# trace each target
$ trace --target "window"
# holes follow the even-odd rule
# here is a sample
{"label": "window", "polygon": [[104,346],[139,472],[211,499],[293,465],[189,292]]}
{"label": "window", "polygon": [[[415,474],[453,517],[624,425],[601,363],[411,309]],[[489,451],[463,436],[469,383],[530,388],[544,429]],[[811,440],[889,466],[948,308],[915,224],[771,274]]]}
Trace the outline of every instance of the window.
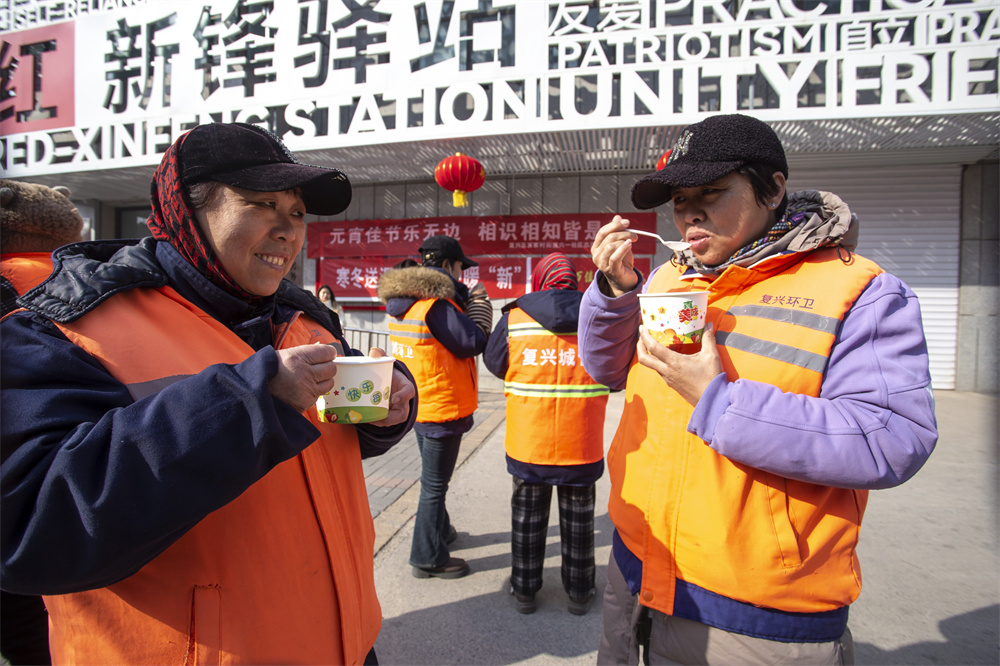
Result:
{"label": "window", "polygon": [[152,235],[146,225],[146,221],[152,211],[150,207],[123,208],[116,209],[116,238],[140,238]]}

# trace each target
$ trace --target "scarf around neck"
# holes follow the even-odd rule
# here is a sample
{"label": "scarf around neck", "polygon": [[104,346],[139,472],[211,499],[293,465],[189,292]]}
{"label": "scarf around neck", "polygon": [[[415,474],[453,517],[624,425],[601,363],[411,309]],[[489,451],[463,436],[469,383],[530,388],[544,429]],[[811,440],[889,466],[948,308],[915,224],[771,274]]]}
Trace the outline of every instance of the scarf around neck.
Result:
{"label": "scarf around neck", "polygon": [[764,236],[749,243],[735,252],[729,259],[717,266],[704,266],[689,249],[680,252],[669,260],[674,264],[686,266],[703,275],[720,275],[730,265],[750,266],[769,257],[790,252],[808,252],[820,247],[839,246],[853,252],[857,245],[858,235],[858,221],[845,202],[832,193],[812,190],[791,193],[785,214]]}

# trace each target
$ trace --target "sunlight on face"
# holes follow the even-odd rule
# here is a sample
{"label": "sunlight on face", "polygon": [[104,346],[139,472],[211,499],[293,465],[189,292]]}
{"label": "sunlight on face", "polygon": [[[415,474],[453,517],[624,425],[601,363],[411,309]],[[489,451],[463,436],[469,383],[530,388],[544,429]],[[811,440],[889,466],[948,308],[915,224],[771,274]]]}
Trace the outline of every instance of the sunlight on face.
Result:
{"label": "sunlight on face", "polygon": [[204,206],[195,211],[196,217],[211,247],[227,273],[244,290],[257,296],[269,296],[276,292],[282,279],[289,273],[305,239],[305,205],[298,189],[279,192],[256,192],[220,183],[214,197]]}
{"label": "sunlight on face", "polygon": [[672,196],[674,222],[683,239],[691,244],[691,251],[705,266],[716,266],[723,263],[741,248],[764,235],[775,221],[770,202],[781,202],[784,195],[784,176],[779,172],[774,174],[775,182],[780,185],[778,194],[768,200],[768,204],[763,205],[757,200],[749,179],[738,173],[733,172],[711,183],[694,187],[674,188]]}

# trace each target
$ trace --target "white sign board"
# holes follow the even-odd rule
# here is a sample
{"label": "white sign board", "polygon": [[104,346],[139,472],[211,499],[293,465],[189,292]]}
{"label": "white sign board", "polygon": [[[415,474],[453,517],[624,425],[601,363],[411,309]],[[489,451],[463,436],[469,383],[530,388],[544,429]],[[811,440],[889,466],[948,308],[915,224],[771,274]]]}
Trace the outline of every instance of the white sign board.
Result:
{"label": "white sign board", "polygon": [[691,123],[713,112],[748,112],[766,121],[954,114],[997,111],[1000,34],[997,0],[849,0],[829,2],[791,0],[592,0],[588,2],[529,0],[91,0],[7,0],[0,5],[0,171],[15,176],[154,164],[176,137],[199,122],[241,121],[264,125],[278,133],[293,151],[492,134]]}

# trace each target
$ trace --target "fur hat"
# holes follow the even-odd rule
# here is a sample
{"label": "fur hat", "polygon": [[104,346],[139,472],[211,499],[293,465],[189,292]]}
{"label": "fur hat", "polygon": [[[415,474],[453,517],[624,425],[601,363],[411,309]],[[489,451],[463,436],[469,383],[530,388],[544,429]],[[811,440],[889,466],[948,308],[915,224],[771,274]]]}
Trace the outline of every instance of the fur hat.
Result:
{"label": "fur hat", "polygon": [[1,253],[50,252],[63,245],[80,241],[84,223],[82,216],[70,200],[70,189],[60,186],[53,188],[38,184],[5,179],[0,181],[0,247]]}

